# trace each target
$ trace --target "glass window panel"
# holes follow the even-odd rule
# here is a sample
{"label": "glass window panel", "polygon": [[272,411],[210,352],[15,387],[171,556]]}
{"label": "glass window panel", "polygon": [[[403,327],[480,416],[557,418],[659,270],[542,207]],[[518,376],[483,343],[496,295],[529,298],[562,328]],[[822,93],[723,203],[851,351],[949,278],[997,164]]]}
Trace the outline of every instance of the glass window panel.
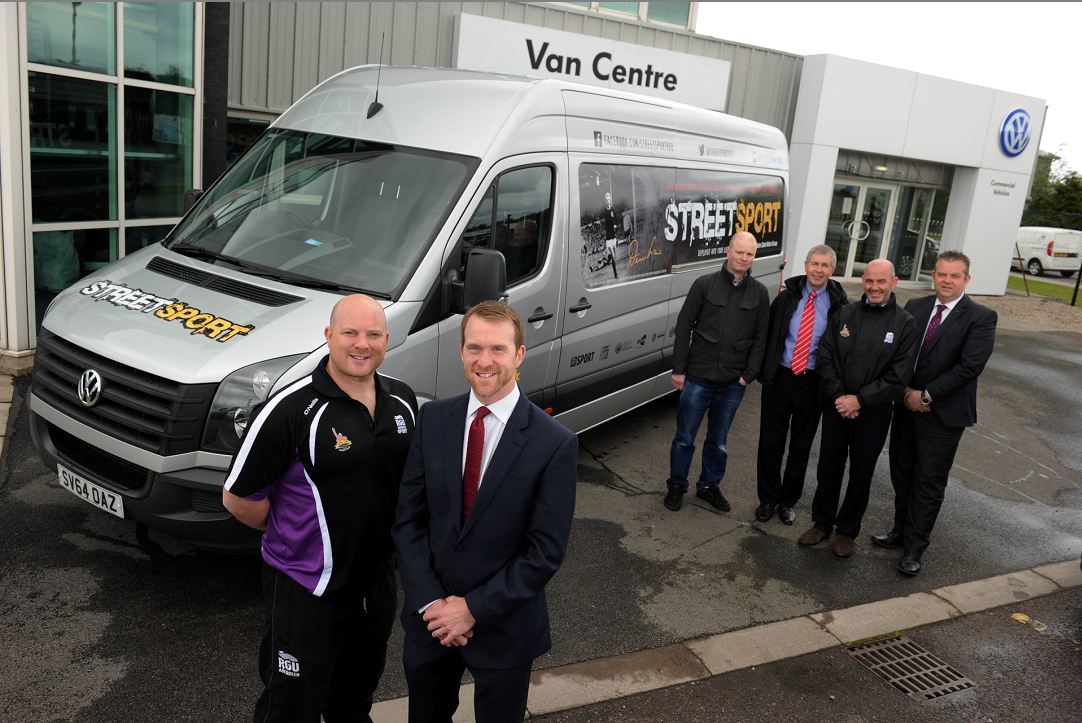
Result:
{"label": "glass window panel", "polygon": [[75,283],[78,279],[99,269],[117,258],[117,229],[82,229],[78,230],[37,232],[33,235],[36,323],[39,328],[47,306],[58,293]]}
{"label": "glass window panel", "polygon": [[159,225],[161,226],[128,227],[125,231],[125,255],[130,254],[147,246],[155,244],[163,240],[173,227],[172,225]]}
{"label": "glass window panel", "polygon": [[950,193],[944,190],[937,190],[934,194],[934,198],[932,202],[928,226],[924,241],[924,248],[921,256],[920,271],[922,275],[931,273],[934,268],[940,249],[944,224],[949,203]]}
{"label": "glass window panel", "polygon": [[34,222],[109,220],[116,218],[116,180],[115,85],[33,72],[28,73],[31,174],[32,217]]}
{"label": "glass window panel", "polygon": [[115,74],[115,7],[113,3],[74,2],[70,3],[34,2],[27,4],[27,57],[30,62],[80,69],[108,74]]}
{"label": "glass window panel", "polygon": [[193,158],[192,133],[193,98],[186,95],[129,86],[125,90],[125,209],[128,218],[176,217],[183,215],[184,192],[191,187]]}
{"label": "glass window panel", "polygon": [[547,246],[548,230],[551,223],[552,173],[550,167],[531,167],[506,173],[498,179],[496,222],[493,235],[493,247],[502,253],[506,260],[507,282],[510,286],[532,275],[540,268],[544,251]]}
{"label": "glass window panel", "polygon": [[678,25],[682,27],[687,27],[689,21],[690,7],[690,2],[650,2],[647,7],[647,16],[649,20]]}
{"label": "glass window panel", "polygon": [[124,3],[124,61],[126,77],[191,87],[193,83],[194,10],[193,3]]}
{"label": "glass window panel", "polygon": [[633,15],[637,15],[639,10],[639,2],[599,2],[597,7],[608,10],[625,13]]}

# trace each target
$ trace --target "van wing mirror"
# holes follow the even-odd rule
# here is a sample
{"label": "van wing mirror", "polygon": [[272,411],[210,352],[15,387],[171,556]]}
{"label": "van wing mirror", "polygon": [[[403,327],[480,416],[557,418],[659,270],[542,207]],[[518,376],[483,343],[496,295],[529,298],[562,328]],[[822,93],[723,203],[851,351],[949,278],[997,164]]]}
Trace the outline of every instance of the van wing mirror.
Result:
{"label": "van wing mirror", "polygon": [[[455,311],[462,313],[481,301],[492,300],[501,300],[507,298],[506,285],[506,261],[501,252],[492,249],[474,248],[468,254],[464,279],[461,283],[460,305]],[[453,282],[453,286],[459,286]]]}

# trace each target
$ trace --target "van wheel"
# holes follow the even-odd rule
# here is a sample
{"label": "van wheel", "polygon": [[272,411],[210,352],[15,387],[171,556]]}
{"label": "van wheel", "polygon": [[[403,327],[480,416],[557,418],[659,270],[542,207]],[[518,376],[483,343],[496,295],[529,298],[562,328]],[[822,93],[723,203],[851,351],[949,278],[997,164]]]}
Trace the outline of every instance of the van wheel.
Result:
{"label": "van wheel", "polygon": [[1043,267],[1038,259],[1031,259],[1027,264],[1027,272],[1032,276],[1041,276],[1043,273]]}
{"label": "van wheel", "polygon": [[1061,275],[1065,278],[1070,278],[1074,275],[1075,271],[1060,271]]}

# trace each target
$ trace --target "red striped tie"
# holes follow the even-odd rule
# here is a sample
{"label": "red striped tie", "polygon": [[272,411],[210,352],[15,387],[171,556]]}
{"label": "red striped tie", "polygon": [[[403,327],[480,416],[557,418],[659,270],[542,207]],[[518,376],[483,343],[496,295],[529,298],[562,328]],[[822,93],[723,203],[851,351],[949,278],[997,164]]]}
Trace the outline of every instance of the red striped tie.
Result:
{"label": "red striped tie", "polygon": [[809,358],[815,319],[815,304],[816,292],[811,290],[804,306],[791,362],[791,372],[798,377],[806,371]]}

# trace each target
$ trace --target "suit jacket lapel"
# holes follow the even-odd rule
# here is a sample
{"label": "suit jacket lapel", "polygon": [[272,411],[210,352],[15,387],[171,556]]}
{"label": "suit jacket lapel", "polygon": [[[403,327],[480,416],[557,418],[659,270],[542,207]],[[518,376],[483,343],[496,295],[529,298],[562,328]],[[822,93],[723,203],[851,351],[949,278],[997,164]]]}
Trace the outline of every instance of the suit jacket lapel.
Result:
{"label": "suit jacket lapel", "polygon": [[510,471],[524,444],[529,415],[528,407],[530,403],[525,394],[520,394],[519,399],[504,429],[499,442],[483,475],[477,497],[471,510],[470,515],[461,531],[460,536],[466,535],[489,505]]}
{"label": "suit jacket lapel", "polygon": [[444,430],[444,450],[443,459],[448,460],[444,473],[448,495],[451,502],[451,512],[456,530],[461,529],[462,507],[462,469],[466,414],[469,396],[468,393],[455,399],[447,419],[440,422],[450,428]]}

